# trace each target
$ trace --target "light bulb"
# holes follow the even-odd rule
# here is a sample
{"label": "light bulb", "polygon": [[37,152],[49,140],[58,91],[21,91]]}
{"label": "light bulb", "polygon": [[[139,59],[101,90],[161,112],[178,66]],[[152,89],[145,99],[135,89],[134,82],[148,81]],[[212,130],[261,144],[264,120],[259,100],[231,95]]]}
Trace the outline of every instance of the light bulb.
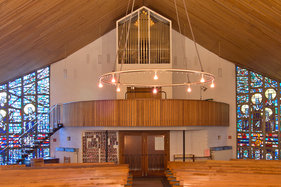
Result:
{"label": "light bulb", "polygon": [[114,75],[113,76],[111,82],[114,83],[116,82]]}
{"label": "light bulb", "polygon": [[155,71],[154,80],[158,80],[158,77],[156,72]]}
{"label": "light bulb", "polygon": [[200,82],[203,83],[205,82],[204,75],[202,74]]}
{"label": "light bulb", "polygon": [[98,86],[100,87],[98,88],[101,88],[103,87],[103,85],[100,81]]}
{"label": "light bulb", "polygon": [[216,87],[215,86],[214,82],[212,81],[211,85],[209,86],[212,88]]}
{"label": "light bulb", "polygon": [[153,94],[157,94],[157,92],[158,92],[156,88],[153,89]]}
{"label": "light bulb", "polygon": [[190,93],[192,90],[190,86],[187,88],[187,92]]}
{"label": "light bulb", "polygon": [[120,88],[118,84],[116,91],[119,92],[122,90]]}

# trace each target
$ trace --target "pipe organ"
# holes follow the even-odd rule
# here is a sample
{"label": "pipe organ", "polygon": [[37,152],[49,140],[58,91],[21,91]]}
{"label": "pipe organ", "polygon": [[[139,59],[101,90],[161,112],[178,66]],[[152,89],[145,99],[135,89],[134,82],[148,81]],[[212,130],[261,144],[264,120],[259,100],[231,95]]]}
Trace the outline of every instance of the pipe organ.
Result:
{"label": "pipe organ", "polygon": [[143,7],[121,19],[117,21],[116,25],[117,27],[117,42],[118,64],[167,64],[171,62],[171,21],[164,17],[149,9],[145,7]]}

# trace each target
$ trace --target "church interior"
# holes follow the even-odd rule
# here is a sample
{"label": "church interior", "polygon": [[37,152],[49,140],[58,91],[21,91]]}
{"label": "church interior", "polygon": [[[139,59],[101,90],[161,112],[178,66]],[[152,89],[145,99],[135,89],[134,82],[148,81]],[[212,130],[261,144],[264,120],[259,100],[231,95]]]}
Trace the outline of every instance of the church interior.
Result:
{"label": "church interior", "polygon": [[24,186],[29,187],[46,186],[85,186],[112,187],[131,186],[135,187],[232,186],[280,186],[281,161],[281,83],[281,1],[275,0],[102,0],[0,0],[0,175],[0,186]]}

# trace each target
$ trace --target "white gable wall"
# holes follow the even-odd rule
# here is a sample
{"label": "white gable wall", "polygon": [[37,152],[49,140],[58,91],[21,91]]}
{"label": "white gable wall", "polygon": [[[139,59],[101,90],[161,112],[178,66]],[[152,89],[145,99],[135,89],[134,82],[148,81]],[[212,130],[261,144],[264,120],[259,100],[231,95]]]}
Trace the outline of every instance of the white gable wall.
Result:
{"label": "white gable wall", "polygon": [[[90,100],[117,99],[115,88],[105,85],[103,89],[98,88],[98,77],[102,74],[114,70],[115,66],[115,51],[116,47],[115,43],[116,37],[115,29],[79,50],[68,57],[51,65],[51,104]],[[223,59],[203,48],[199,45],[199,50],[205,70],[214,73],[216,77],[216,88],[212,90],[209,88],[203,95],[203,99],[211,98],[217,101],[228,103],[230,106],[230,127],[196,127],[162,128],[160,129],[170,130],[170,154],[172,159],[174,154],[182,154],[182,130],[186,130],[186,154],[194,154],[200,156],[204,156],[205,150],[211,147],[231,145],[234,149],[232,156],[235,157],[235,117],[236,113],[235,102],[235,65]],[[188,67],[199,69],[193,44],[191,40],[181,35],[177,32],[173,30],[173,44],[172,48],[173,60],[172,68],[186,68],[185,60],[188,64]],[[78,127],[72,128],[66,127],[55,134],[51,139],[51,155],[54,156],[63,155],[55,152],[55,147],[72,147],[79,148],[78,159],[81,163],[82,152],[81,137],[83,131],[101,129],[97,127]],[[200,99],[200,88],[193,88],[191,95],[186,93],[186,88],[173,88],[168,91],[168,98],[181,99]],[[140,130],[156,130],[161,128],[143,128]],[[114,130],[124,130],[124,128],[114,128]],[[71,136],[71,141],[67,141],[67,136]],[[118,98],[123,98],[122,94],[118,94]],[[134,127],[125,130],[137,130]],[[73,155],[73,163],[76,159],[76,155]],[[171,81],[176,81],[176,75]],[[101,128],[105,130],[113,128]],[[56,137],[56,142],[52,141]]]}

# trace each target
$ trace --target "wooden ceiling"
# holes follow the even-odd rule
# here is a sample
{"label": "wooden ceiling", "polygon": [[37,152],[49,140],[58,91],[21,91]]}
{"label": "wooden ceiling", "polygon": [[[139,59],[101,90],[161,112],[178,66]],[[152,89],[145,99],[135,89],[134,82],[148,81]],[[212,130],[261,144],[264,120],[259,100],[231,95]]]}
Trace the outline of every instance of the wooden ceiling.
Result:
{"label": "wooden ceiling", "polygon": [[[4,82],[11,79],[52,63],[64,58],[100,37],[111,30],[115,28],[115,21],[125,15],[128,3],[128,0],[0,0],[0,82]],[[226,59],[235,63],[249,68],[281,81],[281,0],[186,0],[188,10],[191,20],[197,42],[209,50]],[[144,5],[172,20],[174,29],[178,29],[174,4],[174,0],[136,0],[135,5],[135,9]],[[182,0],[177,0],[177,2],[183,34],[190,38],[191,37],[187,22]]]}

